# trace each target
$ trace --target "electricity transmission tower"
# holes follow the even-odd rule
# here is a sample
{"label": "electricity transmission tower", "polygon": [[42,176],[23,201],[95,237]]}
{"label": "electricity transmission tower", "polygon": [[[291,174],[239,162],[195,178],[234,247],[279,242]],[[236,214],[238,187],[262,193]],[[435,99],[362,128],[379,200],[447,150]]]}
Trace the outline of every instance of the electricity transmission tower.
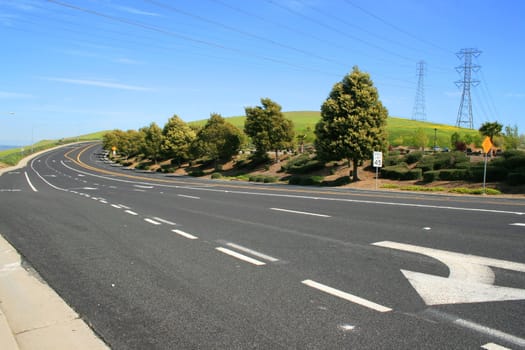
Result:
{"label": "electricity transmission tower", "polygon": [[477,57],[481,54],[480,50],[470,48],[472,49],[463,49],[456,54],[459,59],[464,61],[463,65],[456,67],[456,71],[460,74],[463,74],[463,79],[455,82],[456,86],[463,88],[460,105],[458,112],[456,126],[461,128],[464,124],[468,128],[473,129],[472,101],[471,96],[471,86],[476,86],[479,84],[479,80],[472,80],[472,72],[477,72],[481,67],[478,65],[473,64],[472,59]]}
{"label": "electricity transmission tower", "polygon": [[420,60],[417,64],[417,70],[416,74],[418,78],[418,82],[413,111],[412,118],[414,120],[419,120],[423,121],[426,119],[425,104],[424,80],[425,70],[425,62]]}

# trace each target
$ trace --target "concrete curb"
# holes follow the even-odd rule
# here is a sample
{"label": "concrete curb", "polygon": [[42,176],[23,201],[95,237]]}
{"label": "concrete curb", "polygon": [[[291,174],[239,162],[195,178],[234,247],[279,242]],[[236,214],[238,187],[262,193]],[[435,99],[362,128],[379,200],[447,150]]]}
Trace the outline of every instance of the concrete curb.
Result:
{"label": "concrete curb", "polygon": [[20,256],[16,251],[4,238],[0,236],[0,349],[41,350],[52,349],[56,350],[77,349],[110,349],[79,316],[76,312],[69,307],[50,287],[22,266]]}

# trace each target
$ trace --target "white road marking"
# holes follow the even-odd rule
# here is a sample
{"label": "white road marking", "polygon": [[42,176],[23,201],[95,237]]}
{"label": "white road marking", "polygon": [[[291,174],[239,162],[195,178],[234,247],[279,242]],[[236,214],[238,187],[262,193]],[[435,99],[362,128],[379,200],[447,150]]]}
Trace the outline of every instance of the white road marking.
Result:
{"label": "white road marking", "polygon": [[20,189],[0,189],[0,192],[19,192],[22,190]]}
{"label": "white road marking", "polygon": [[329,294],[343,299],[360,305],[371,309],[380,312],[388,312],[393,310],[387,307],[359,297],[339,290],[319,283],[311,280],[305,280],[301,282],[308,286],[324,292]]}
{"label": "white road marking", "polygon": [[272,262],[276,262],[280,260],[278,259],[273,257],[253,250],[233,243],[228,242],[230,243],[226,243],[226,245],[233,248],[249,254],[256,257]]}
{"label": "white road marking", "polygon": [[489,267],[493,267],[521,272],[525,272],[525,264],[514,262],[452,252],[406,244],[387,241],[373,243],[373,245],[421,254],[431,257],[447,265],[449,269],[449,278],[405,270],[400,270],[422,298],[427,305],[437,305],[463,303],[470,303],[525,299],[525,289],[512,288],[493,285],[495,278],[494,271]]}
{"label": "white road marking", "polygon": [[38,191],[33,185],[30,180],[28,175],[27,172],[24,172],[26,179],[29,185],[34,192],[38,192]]}
{"label": "white road marking", "polygon": [[108,202],[104,200],[99,200],[99,202],[104,204],[108,204]]}
{"label": "white road marking", "polygon": [[510,348],[504,347],[500,345],[493,343],[488,343],[480,347],[487,350],[511,350]]}
{"label": "white road marking", "polygon": [[161,225],[161,223],[149,218],[146,218],[143,220],[154,225]]}
{"label": "white road marking", "polygon": [[518,345],[521,347],[525,347],[525,339],[491,328],[463,319],[458,319],[453,322],[460,326],[494,337],[504,340],[510,343]]}
{"label": "white road marking", "polygon": [[98,190],[98,188],[90,187],[84,187],[81,189],[86,190]]}
{"label": "white road marking", "polygon": [[513,223],[509,225],[518,226],[525,226],[525,223]]}
{"label": "white road marking", "polygon": [[183,195],[179,194],[178,196],[180,197],[194,199],[200,199],[200,197],[195,196]]}
{"label": "white road marking", "polygon": [[120,206],[115,204],[111,204],[112,207],[119,209],[121,209],[121,207]]}
{"label": "white road marking", "polygon": [[141,189],[133,189],[133,191],[140,192],[147,192],[145,190]]}
{"label": "white road marking", "polygon": [[312,216],[323,217],[327,218],[331,217],[331,216],[323,214],[314,213],[308,212],[298,211],[285,209],[277,208],[270,208],[270,210],[280,211],[285,212],[297,214],[308,215]]}
{"label": "white road marking", "polygon": [[177,224],[168,220],[163,219],[158,217],[153,217],[153,219],[162,223],[163,223],[174,226],[175,225]]}
{"label": "white road marking", "polygon": [[252,258],[241,254],[226,248],[220,247],[216,247],[216,251],[217,250],[223,253],[241,260],[258,266],[265,265],[265,263],[261,261]]}
{"label": "white road marking", "polygon": [[181,230],[175,229],[171,231],[179,235],[192,240],[198,239],[199,238],[191,234],[185,232]]}
{"label": "white road marking", "polygon": [[154,186],[144,185],[140,185],[134,184],[133,186],[137,188],[146,189],[150,189],[154,188]]}
{"label": "white road marking", "polygon": [[131,215],[137,216],[139,214],[130,210],[126,210],[125,212]]}
{"label": "white road marking", "polygon": [[122,204],[118,204],[121,208],[126,209],[131,209],[131,208],[127,206]]}
{"label": "white road marking", "polygon": [[339,329],[346,332],[349,331],[351,331],[355,329],[355,326],[348,324],[342,324],[338,326]]}

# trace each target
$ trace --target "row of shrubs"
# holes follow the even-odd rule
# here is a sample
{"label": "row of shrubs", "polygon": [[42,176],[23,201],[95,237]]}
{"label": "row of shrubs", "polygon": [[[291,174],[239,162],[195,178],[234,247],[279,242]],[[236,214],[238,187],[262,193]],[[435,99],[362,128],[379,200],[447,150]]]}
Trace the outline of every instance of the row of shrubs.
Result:
{"label": "row of shrubs", "polygon": [[[395,164],[381,168],[381,177],[396,180],[422,180],[426,182],[431,182],[439,180],[452,181],[471,181],[478,182],[483,180],[484,172],[484,163],[470,163],[470,158],[461,152],[442,153],[434,155],[429,155],[425,156],[419,152],[412,152],[413,157],[409,157],[411,153],[403,157],[397,156],[392,156],[387,158],[387,164]],[[492,160],[487,167],[486,175],[487,181],[504,181],[511,185],[518,185],[525,184],[525,152],[519,151],[509,151],[503,153],[503,156]],[[416,166],[412,168],[407,164],[414,164],[414,159],[418,159]]]}

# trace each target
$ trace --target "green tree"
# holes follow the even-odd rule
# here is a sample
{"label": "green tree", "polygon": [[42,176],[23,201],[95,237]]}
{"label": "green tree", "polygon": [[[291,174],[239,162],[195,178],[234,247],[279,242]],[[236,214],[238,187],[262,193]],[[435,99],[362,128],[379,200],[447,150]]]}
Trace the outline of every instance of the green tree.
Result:
{"label": "green tree", "polygon": [[423,128],[419,128],[414,131],[413,138],[413,145],[417,147],[424,151],[424,149],[428,144],[429,138],[424,129]]}
{"label": "green tree", "polygon": [[347,159],[349,167],[353,162],[353,169],[350,173],[353,181],[358,181],[358,167],[363,160],[371,158],[373,151],[385,150],[387,146],[386,131],[387,110],[380,101],[378,92],[368,74],[360,71],[357,67],[353,67],[352,72],[344,77],[342,81],[335,84],[329,96],[321,108],[321,120],[317,123],[315,131],[317,138],[315,143],[318,157],[325,161]]}
{"label": "green tree", "polygon": [[497,122],[487,122],[483,123],[479,129],[479,132],[484,136],[488,136],[490,139],[492,143],[494,138],[494,137],[500,135],[503,128],[502,124],[501,124],[496,121]]}
{"label": "green tree", "polygon": [[455,132],[451,135],[450,142],[451,145],[454,149],[458,143],[462,141],[461,138],[460,134],[458,132]]}
{"label": "green tree", "polygon": [[294,135],[293,122],[285,118],[281,110],[281,106],[268,98],[262,98],[261,101],[262,106],[250,107],[245,107],[246,118],[244,127],[244,131],[251,139],[256,149],[255,157],[262,159],[267,158],[267,152],[274,150],[276,154],[276,161],[279,161],[278,154],[278,150],[293,147]]}
{"label": "green tree", "polygon": [[163,141],[161,145],[161,150],[164,157],[171,158],[176,162],[180,164],[190,158],[189,150],[191,144],[195,138],[195,132],[181,119],[175,114],[165,125],[162,131]]}
{"label": "green tree", "polygon": [[156,123],[152,122],[149,126],[144,127],[139,130],[143,135],[144,142],[143,142],[141,151],[145,157],[152,159],[156,164],[161,154],[161,146],[163,139],[162,130]]}
{"label": "green tree", "polygon": [[520,144],[520,139],[517,125],[513,126],[515,127],[507,126],[505,127],[504,142],[505,150],[517,150]]}
{"label": "green tree", "polygon": [[227,121],[219,114],[211,114],[211,115],[205,126],[199,130],[192,144],[190,153],[196,158],[201,157],[206,157],[215,161],[222,160],[229,160],[240,151],[242,144],[243,146],[244,138],[242,132],[236,127]]}

